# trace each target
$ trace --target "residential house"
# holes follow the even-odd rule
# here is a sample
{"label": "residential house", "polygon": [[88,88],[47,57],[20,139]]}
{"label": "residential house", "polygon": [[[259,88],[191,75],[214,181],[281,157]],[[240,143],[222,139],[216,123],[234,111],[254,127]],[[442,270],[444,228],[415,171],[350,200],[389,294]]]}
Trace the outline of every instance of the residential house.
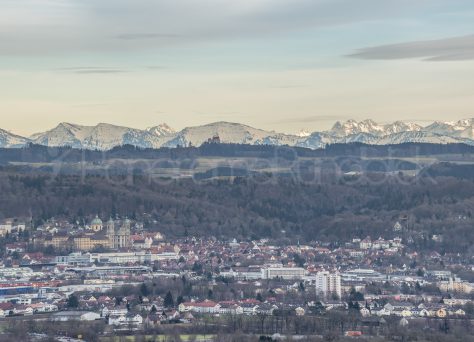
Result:
{"label": "residential house", "polygon": [[217,303],[213,301],[209,300],[206,300],[202,302],[185,302],[180,304],[178,308],[179,312],[185,312],[190,311],[200,313],[219,313],[220,305]]}
{"label": "residential house", "polygon": [[137,326],[143,324],[143,319],[142,315],[129,313],[125,315],[115,316],[109,316],[108,320],[108,324],[110,325],[119,326]]}

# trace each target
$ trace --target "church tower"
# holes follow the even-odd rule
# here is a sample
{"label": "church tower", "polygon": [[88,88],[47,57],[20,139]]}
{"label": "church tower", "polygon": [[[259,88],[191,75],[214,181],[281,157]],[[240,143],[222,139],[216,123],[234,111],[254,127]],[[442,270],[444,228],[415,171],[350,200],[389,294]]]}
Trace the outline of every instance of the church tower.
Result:
{"label": "church tower", "polygon": [[109,247],[112,249],[116,248],[115,247],[114,239],[115,235],[115,224],[113,219],[111,217],[107,223],[107,228],[106,230],[107,236],[109,243]]}
{"label": "church tower", "polygon": [[131,222],[127,217],[123,222],[117,234],[118,241],[115,245],[116,248],[129,248],[131,244],[130,245],[131,226]]}

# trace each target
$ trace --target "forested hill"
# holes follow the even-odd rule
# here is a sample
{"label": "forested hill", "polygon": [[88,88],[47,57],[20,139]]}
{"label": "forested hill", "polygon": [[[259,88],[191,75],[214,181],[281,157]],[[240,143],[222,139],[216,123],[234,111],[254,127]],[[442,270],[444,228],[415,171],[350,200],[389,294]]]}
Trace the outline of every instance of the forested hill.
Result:
{"label": "forested hill", "polygon": [[79,150],[67,147],[49,147],[31,144],[23,148],[0,148],[0,163],[19,162],[34,163],[60,161],[67,162],[76,162],[80,161],[97,162],[109,159],[157,159],[161,158],[178,159],[187,159],[207,156],[226,157],[237,157],[278,158],[292,159],[296,157],[328,157],[347,156],[370,157],[410,157],[451,154],[474,154],[474,146],[462,144],[438,144],[408,143],[393,145],[369,145],[357,143],[339,144],[329,145],[324,149],[313,150],[305,148],[283,146],[261,145],[219,144],[204,144],[200,147],[178,148],[143,149],[128,145],[114,148],[108,151]]}
{"label": "forested hill", "polygon": [[[290,178],[280,178],[262,174],[251,177],[238,177],[232,180],[217,180],[201,182],[190,179],[152,179],[142,176],[125,177],[73,176],[62,176],[12,173],[3,171],[0,175],[0,217],[32,216],[37,223],[52,217],[65,217],[72,221],[92,218],[98,213],[102,218],[116,214],[144,220],[146,228],[159,230],[169,236],[218,236],[222,238],[270,238],[309,241],[316,239],[335,242],[348,240],[354,237],[377,236],[388,237],[403,233],[391,231],[394,225],[402,217],[408,217],[407,232],[402,234],[410,234],[420,249],[429,247],[445,251],[468,252],[474,243],[474,181],[448,177],[405,177],[401,175],[355,178],[330,179],[319,183],[296,181]],[[430,237],[435,233],[450,237],[436,247]]]}

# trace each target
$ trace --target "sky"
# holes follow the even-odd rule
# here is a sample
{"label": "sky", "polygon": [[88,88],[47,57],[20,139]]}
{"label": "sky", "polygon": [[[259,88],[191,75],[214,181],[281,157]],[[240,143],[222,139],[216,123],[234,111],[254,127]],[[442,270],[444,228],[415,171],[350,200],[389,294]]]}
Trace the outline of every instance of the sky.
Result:
{"label": "sky", "polygon": [[25,136],[49,129],[62,122],[92,125],[103,122],[143,129],[165,122],[176,129],[219,121],[238,122],[265,129],[291,133],[301,130],[316,131],[330,128],[335,121],[372,119],[382,123],[400,120],[428,123],[435,120],[450,121],[474,116],[474,1],[468,0],[175,0],[0,0],[0,128]]}

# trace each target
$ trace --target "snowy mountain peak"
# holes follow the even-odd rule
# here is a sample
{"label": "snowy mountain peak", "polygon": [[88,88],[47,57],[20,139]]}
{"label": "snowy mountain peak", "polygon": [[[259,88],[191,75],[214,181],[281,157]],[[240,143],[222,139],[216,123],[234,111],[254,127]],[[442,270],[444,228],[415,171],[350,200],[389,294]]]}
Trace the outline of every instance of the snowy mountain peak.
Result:
{"label": "snowy mountain peak", "polygon": [[4,148],[21,147],[25,146],[29,141],[29,139],[13,134],[5,130],[1,129],[0,130],[0,147]]}
{"label": "snowy mountain peak", "polygon": [[275,133],[257,129],[243,124],[221,121],[199,126],[185,128],[181,131],[176,133],[174,138],[168,142],[165,146],[172,147],[179,145],[182,146],[187,146],[190,144],[194,146],[199,146],[211,138],[217,135],[221,142],[228,143],[251,144],[264,144],[265,139],[266,139],[277,134]]}
{"label": "snowy mountain peak", "polygon": [[365,120],[360,122],[351,119],[346,121],[342,123],[341,122],[337,122],[330,131],[332,133],[338,136],[347,136],[362,133],[379,134],[383,132],[383,126],[379,125],[374,121],[370,119]]}
{"label": "snowy mountain peak", "polygon": [[460,120],[454,123],[453,128],[456,130],[463,130],[467,128],[472,128],[474,124],[474,119],[470,118],[471,119],[466,119]]}
{"label": "snowy mountain peak", "polygon": [[385,135],[393,134],[403,132],[413,132],[422,130],[421,126],[414,123],[399,121],[395,121],[394,123],[388,124],[384,126],[384,131]]}
{"label": "snowy mountain peak", "polygon": [[52,129],[43,133],[35,134],[29,138],[35,143],[50,146],[70,146],[76,148],[106,150],[120,145],[129,144],[142,147],[159,147],[160,143],[159,138],[148,131],[120,126],[104,123],[100,123],[95,126],[84,126],[67,123],[61,123]]}
{"label": "snowy mountain peak", "polygon": [[382,137],[388,135],[403,132],[421,131],[422,127],[414,123],[406,123],[402,121],[395,121],[395,122],[383,125],[378,123],[370,119],[369,119],[358,122],[354,120],[349,120],[343,123],[337,122],[328,133],[333,134],[337,136],[348,136],[355,135],[363,133]]}
{"label": "snowy mountain peak", "polygon": [[297,137],[307,137],[311,135],[311,133],[306,130],[302,129],[302,131],[301,129],[297,135],[299,136]]}
{"label": "snowy mountain peak", "polygon": [[469,119],[463,119],[456,122],[457,125],[462,126],[464,127],[471,126],[473,122],[473,119],[471,118]]}
{"label": "snowy mountain peak", "polygon": [[471,131],[474,127],[474,118],[466,119],[456,121],[446,121],[448,122],[436,121],[430,125],[424,128],[427,131],[432,132],[437,134],[454,135],[464,136],[465,135],[469,135],[469,131]]}
{"label": "snowy mountain peak", "polygon": [[170,135],[176,133],[176,131],[167,124],[165,123],[164,123],[159,124],[159,125],[147,128],[147,131],[157,136],[161,136]]}
{"label": "snowy mountain peak", "polygon": [[78,128],[79,125],[77,125],[70,123],[66,122],[62,122],[60,123],[55,127],[58,128],[70,129],[74,129]]}

